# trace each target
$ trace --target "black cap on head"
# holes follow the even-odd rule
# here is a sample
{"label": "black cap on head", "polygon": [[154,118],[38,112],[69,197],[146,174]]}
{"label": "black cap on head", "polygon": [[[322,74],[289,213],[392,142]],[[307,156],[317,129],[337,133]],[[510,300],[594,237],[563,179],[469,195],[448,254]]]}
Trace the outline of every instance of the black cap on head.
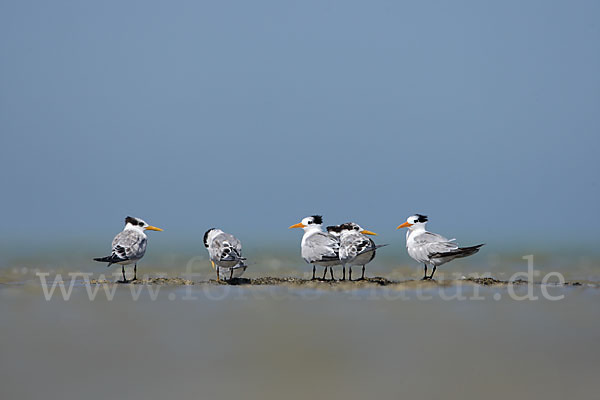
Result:
{"label": "black cap on head", "polygon": [[142,222],[135,218],[130,216],[127,216],[125,219],[125,223],[128,224],[143,226],[144,225],[143,222]]}
{"label": "black cap on head", "polygon": [[414,214],[418,217],[417,222],[423,223],[428,221],[428,217],[424,215],[418,214]]}
{"label": "black cap on head", "polygon": [[210,229],[206,231],[204,235],[203,240],[205,247],[208,247],[208,241],[207,243],[208,238],[208,234],[213,230],[216,228],[210,228]]}
{"label": "black cap on head", "polygon": [[323,223],[323,220],[321,215],[314,215],[312,216],[313,220],[314,225],[315,224],[319,224],[319,225]]}
{"label": "black cap on head", "polygon": [[335,232],[340,233],[342,229],[342,225],[337,225],[335,226],[330,226],[326,227],[326,230],[329,232]]}
{"label": "black cap on head", "polygon": [[355,223],[351,222],[348,222],[341,225],[340,224],[340,229],[343,230],[359,230],[359,226]]}

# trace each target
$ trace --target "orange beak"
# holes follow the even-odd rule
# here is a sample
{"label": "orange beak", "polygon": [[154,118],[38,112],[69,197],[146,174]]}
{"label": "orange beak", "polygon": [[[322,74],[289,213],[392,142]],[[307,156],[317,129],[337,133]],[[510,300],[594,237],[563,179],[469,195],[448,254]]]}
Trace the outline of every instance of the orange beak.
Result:
{"label": "orange beak", "polygon": [[404,222],[404,223],[398,226],[397,229],[409,227],[413,225],[414,224],[407,223],[409,222]]}
{"label": "orange beak", "polygon": [[376,233],[366,230],[363,230],[359,233],[363,234],[368,235],[377,235]]}
{"label": "orange beak", "polygon": [[302,228],[306,227],[305,225],[300,222],[300,223],[295,224],[289,227],[288,229],[297,228]]}
{"label": "orange beak", "polygon": [[146,230],[159,231],[163,231],[163,229],[156,227],[152,226],[148,226],[144,229]]}

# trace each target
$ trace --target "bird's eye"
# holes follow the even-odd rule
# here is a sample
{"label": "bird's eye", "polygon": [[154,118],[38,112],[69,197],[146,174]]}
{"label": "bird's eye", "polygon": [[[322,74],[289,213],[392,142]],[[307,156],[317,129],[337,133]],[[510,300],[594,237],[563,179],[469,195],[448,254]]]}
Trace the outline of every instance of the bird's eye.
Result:
{"label": "bird's eye", "polygon": [[145,224],[142,222],[138,222],[139,227],[140,226],[143,226]]}
{"label": "bird's eye", "polygon": [[308,221],[308,224],[312,224],[314,222],[312,221]]}
{"label": "bird's eye", "polygon": [[354,227],[354,230],[358,231],[360,229],[358,227]]}

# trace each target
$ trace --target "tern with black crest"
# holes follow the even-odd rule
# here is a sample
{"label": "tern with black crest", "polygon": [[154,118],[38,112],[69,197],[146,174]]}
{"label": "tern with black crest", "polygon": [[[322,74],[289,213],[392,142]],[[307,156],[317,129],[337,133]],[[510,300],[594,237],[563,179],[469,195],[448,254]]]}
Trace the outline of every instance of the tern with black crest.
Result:
{"label": "tern with black crest", "polygon": [[225,280],[240,277],[247,267],[244,262],[246,258],[242,257],[242,244],[236,237],[219,229],[211,228],[205,232],[203,240],[204,244],[208,251],[212,266],[216,270],[217,280],[220,281],[222,274]]}
{"label": "tern with black crest", "polygon": [[[397,229],[404,228],[408,228],[406,238],[406,243],[408,254],[416,261],[424,264],[424,275],[423,280],[431,280],[438,266],[453,260],[453,259],[466,257],[477,253],[484,244],[468,247],[459,247],[454,239],[448,239],[440,235],[426,231],[426,226],[428,219],[426,215],[416,214],[407,218],[406,222],[398,226]],[[428,266],[432,266],[433,269],[430,276],[427,275]]]}
{"label": "tern with black crest", "polygon": [[313,274],[312,279],[315,280],[315,265],[319,265],[325,267],[323,278],[324,280],[329,266],[332,281],[334,277],[331,266],[340,265],[339,254],[339,239],[336,237],[322,230],[322,226],[323,220],[321,215],[314,215],[305,218],[300,222],[289,227],[290,229],[295,228],[302,228],[304,232],[301,243],[301,254],[303,259],[308,263],[313,264]]}
{"label": "tern with black crest", "polygon": [[364,280],[365,266],[375,258],[377,248],[385,246],[386,245],[376,245],[374,241],[366,235],[376,235],[376,233],[364,229],[354,222],[349,222],[344,224],[335,226],[328,226],[327,231],[333,235],[339,237],[340,245],[339,257],[343,267],[343,276],[342,280],[345,280],[345,266],[349,265],[349,280],[352,280],[352,266],[362,266],[362,274],[360,280]]}
{"label": "tern with black crest", "polygon": [[137,280],[137,262],[144,256],[147,245],[147,236],[144,231],[149,230],[162,231],[162,229],[149,225],[141,219],[128,216],[125,219],[125,229],[114,237],[112,244],[112,251],[110,256],[99,258],[94,258],[95,261],[102,262],[108,262],[108,266],[114,264],[118,264],[122,265],[122,270],[123,280],[119,283],[125,283],[129,282],[126,278],[124,265],[134,264],[134,274],[133,281]]}

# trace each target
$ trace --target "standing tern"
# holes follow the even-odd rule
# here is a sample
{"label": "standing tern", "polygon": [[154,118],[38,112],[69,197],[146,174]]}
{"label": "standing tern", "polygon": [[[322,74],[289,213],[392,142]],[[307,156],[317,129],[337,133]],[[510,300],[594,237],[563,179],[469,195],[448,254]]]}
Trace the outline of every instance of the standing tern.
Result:
{"label": "standing tern", "polygon": [[362,265],[362,274],[360,280],[364,280],[365,266],[375,258],[376,249],[386,245],[376,245],[374,241],[366,235],[376,235],[376,233],[364,229],[354,222],[349,222],[344,224],[335,226],[328,226],[327,231],[333,235],[339,237],[340,245],[339,257],[343,267],[343,276],[342,280],[345,280],[345,266],[349,265],[349,280],[352,280],[352,265]]}
{"label": "standing tern", "polygon": [[[463,258],[477,253],[484,244],[468,247],[459,247],[454,239],[448,239],[440,235],[426,231],[427,216],[417,214],[407,218],[406,222],[398,226],[397,229],[404,228],[408,228],[406,239],[406,243],[408,254],[415,260],[420,263],[424,263],[424,275],[423,280],[431,280],[438,266],[446,263],[456,258]],[[430,276],[427,276],[427,268],[429,264],[434,268]]]}
{"label": "standing tern", "polygon": [[242,256],[242,246],[240,241],[234,236],[219,229],[211,228],[205,232],[203,240],[204,244],[208,251],[212,266],[216,271],[218,281],[220,281],[221,272],[225,272],[224,279],[231,280],[234,276],[234,271],[236,278],[241,276],[248,266],[243,263],[247,259]]}
{"label": "standing tern", "polygon": [[152,226],[140,219],[128,216],[124,219],[126,224],[123,231],[116,235],[112,242],[112,251],[110,256],[99,258],[94,258],[95,261],[102,262],[108,262],[107,268],[113,264],[118,264],[122,265],[122,270],[123,280],[119,283],[127,283],[124,266],[134,263],[134,277],[132,281],[137,280],[137,263],[145,254],[147,243],[147,237],[144,230],[162,231],[162,229]]}
{"label": "standing tern", "polygon": [[339,254],[339,240],[334,236],[322,230],[323,217],[319,215],[315,215],[304,218],[301,222],[289,227],[289,229],[296,228],[303,228],[304,232],[301,243],[301,254],[303,259],[308,263],[313,264],[313,274],[312,279],[315,280],[315,265],[319,265],[325,267],[323,278],[324,280],[329,266],[332,281],[334,278],[331,266],[340,265]]}

